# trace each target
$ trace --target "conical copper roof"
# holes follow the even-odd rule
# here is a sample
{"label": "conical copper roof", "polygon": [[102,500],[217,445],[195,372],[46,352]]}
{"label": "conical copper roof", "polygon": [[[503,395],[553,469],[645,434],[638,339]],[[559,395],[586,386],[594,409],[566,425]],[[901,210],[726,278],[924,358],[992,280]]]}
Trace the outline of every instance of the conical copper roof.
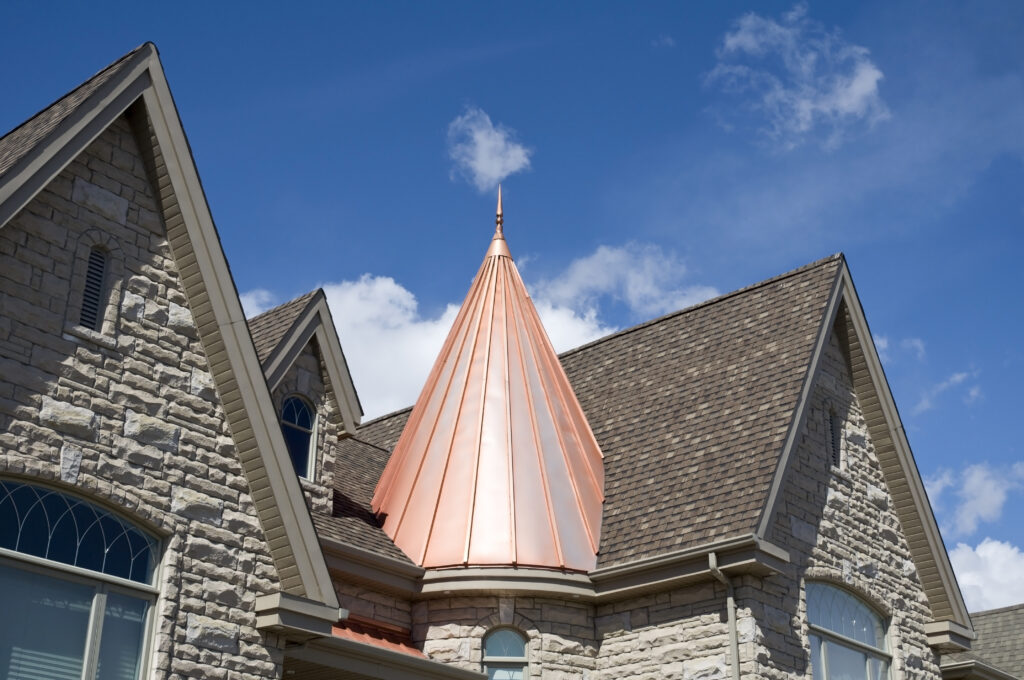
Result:
{"label": "conical copper roof", "polygon": [[384,530],[413,561],[424,567],[515,565],[586,571],[595,568],[600,532],[604,479],[602,454],[510,255],[503,233],[499,188],[498,227],[483,262],[376,489],[372,504],[374,511],[385,515]]}

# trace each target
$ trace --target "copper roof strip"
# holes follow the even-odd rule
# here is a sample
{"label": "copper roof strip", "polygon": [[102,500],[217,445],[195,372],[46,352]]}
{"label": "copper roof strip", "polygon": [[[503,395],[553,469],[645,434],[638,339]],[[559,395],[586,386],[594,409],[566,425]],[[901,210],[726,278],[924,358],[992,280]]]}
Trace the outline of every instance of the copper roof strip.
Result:
{"label": "copper roof strip", "polygon": [[513,262],[502,232],[503,218],[499,204],[495,233],[482,264],[375,492],[372,509],[385,515],[384,530],[415,563],[427,567],[523,565],[585,571],[595,566],[603,498],[602,456]]}

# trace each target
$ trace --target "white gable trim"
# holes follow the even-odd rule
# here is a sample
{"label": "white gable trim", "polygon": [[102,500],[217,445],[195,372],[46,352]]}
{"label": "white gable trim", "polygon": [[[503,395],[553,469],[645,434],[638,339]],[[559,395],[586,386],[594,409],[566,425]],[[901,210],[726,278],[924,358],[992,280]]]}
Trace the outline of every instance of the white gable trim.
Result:
{"label": "white gable trim", "polygon": [[264,365],[264,372],[270,391],[276,389],[287,372],[311,338],[315,337],[323,357],[330,383],[339,407],[346,432],[354,433],[361,420],[362,412],[348,366],[323,291],[318,291],[272,351]]}

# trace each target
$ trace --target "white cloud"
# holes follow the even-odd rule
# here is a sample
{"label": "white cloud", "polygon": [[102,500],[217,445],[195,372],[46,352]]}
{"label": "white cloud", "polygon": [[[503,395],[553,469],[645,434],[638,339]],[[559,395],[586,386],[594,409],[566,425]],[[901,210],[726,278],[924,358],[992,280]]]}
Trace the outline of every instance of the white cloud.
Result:
{"label": "white cloud", "polygon": [[943,393],[967,380],[972,375],[966,372],[956,372],[941,382],[929,388],[923,392],[918,402],[912,410],[912,415],[919,415],[934,408],[936,399]]}
{"label": "white cloud", "polygon": [[996,522],[1001,519],[1010,494],[1024,490],[1024,461],[1010,465],[994,466],[986,461],[966,466],[958,473],[948,470],[940,470],[934,475],[923,480],[933,508],[943,519],[943,533],[955,537],[969,536],[977,530],[980,524]]}
{"label": "white cloud", "polygon": [[973,405],[982,398],[983,394],[980,386],[976,385],[970,387],[964,399],[964,403],[968,405]]}
{"label": "white cloud", "polygon": [[[457,313],[459,304],[452,302],[435,315],[422,315],[415,295],[390,277],[366,274],[356,281],[345,281],[323,285],[367,419],[414,403]],[[534,304],[556,351],[564,351],[619,330],[602,318],[602,302],[617,301],[627,305],[632,312],[649,316],[690,304],[716,294],[715,289],[701,286],[680,287],[685,270],[679,259],[652,246],[632,244],[621,247],[600,246],[594,253],[573,261],[562,275],[530,287]]]}
{"label": "white cloud", "polygon": [[1024,572],[1024,553],[1020,548],[1009,543],[990,538],[986,538],[975,547],[959,542],[949,555],[959,584],[969,610],[978,611],[1006,606],[1024,601],[1024,579],[1019,578]]}
{"label": "white cloud", "polygon": [[687,307],[717,295],[718,291],[712,287],[682,284],[687,271],[683,262],[674,254],[652,245],[630,243],[620,247],[600,246],[591,254],[573,261],[565,272],[554,278],[538,282],[534,287],[539,298],[577,310],[591,310],[604,298],[625,304],[635,316],[645,319]]}
{"label": "white cloud", "polygon": [[819,23],[807,17],[805,5],[798,5],[778,21],[751,12],[737,20],[732,31],[726,33],[717,52],[718,62],[705,79],[708,85],[717,85],[728,94],[745,96],[745,105],[766,120],[761,132],[782,149],[794,148],[813,136],[819,136],[825,148],[836,148],[855,126],[870,126],[889,117],[889,110],[878,92],[883,73],[871,60],[867,49],[844,40],[837,31],[829,32]]}
{"label": "white cloud", "polygon": [[664,34],[660,34],[651,41],[651,46],[657,49],[662,48],[674,48],[676,44],[675,40],[670,35]]}
{"label": "white cloud", "polygon": [[889,354],[890,342],[889,338],[887,336],[879,335],[873,337],[875,347],[880,359],[884,363],[888,363],[892,356]]}
{"label": "white cloud", "polygon": [[902,349],[913,351],[917,360],[922,361],[925,359],[926,353],[925,344],[923,340],[919,338],[905,338],[900,343]]}
{"label": "white cloud", "polygon": [[532,151],[514,140],[516,132],[499,124],[495,126],[488,115],[482,109],[470,107],[450,123],[448,129],[448,152],[455,165],[453,176],[460,175],[472,183],[481,192],[493,190],[497,184],[510,175],[529,168]]}
{"label": "white cloud", "polygon": [[254,289],[240,294],[240,298],[246,318],[251,318],[271,308],[276,305],[276,297],[272,292],[265,289]]}
{"label": "white cloud", "polygon": [[942,498],[944,491],[954,485],[954,478],[953,473],[949,470],[941,470],[935,475],[924,479],[927,495],[934,511],[938,511],[941,506]]}

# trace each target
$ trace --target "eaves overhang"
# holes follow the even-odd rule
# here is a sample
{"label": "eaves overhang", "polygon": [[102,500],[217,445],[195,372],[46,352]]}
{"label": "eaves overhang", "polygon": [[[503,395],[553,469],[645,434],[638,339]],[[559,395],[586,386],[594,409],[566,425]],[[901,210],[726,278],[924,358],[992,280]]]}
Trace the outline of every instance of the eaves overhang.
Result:
{"label": "eaves overhang", "polygon": [[450,596],[500,593],[525,596],[554,596],[591,603],[604,603],[715,579],[709,564],[709,555],[715,553],[720,570],[729,575],[746,574],[764,576],[782,573],[790,555],[779,547],[751,534],[713,542],[681,551],[645,558],[584,573],[523,567],[473,567],[442,569],[425,569],[333,539],[321,539],[329,568],[336,578],[363,583],[416,600]]}
{"label": "eaves overhang", "polygon": [[301,670],[311,673],[328,669],[337,669],[339,677],[372,680],[484,680],[487,676],[481,672],[473,671],[345,638],[335,636],[321,638],[299,645],[286,647],[284,651],[286,671],[294,661],[301,665]]}
{"label": "eaves overhang", "polygon": [[1022,680],[1016,676],[993,666],[982,661],[973,659],[950,661],[943,659],[940,663],[940,669],[943,680]]}

